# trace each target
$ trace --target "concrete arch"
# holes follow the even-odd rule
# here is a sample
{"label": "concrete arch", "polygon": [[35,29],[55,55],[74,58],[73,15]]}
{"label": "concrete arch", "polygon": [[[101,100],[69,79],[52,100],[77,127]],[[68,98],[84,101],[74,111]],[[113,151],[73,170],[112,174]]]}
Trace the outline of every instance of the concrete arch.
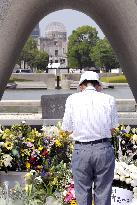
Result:
{"label": "concrete arch", "polygon": [[133,93],[133,94],[137,102],[137,93],[136,88],[137,84],[136,79],[137,81],[137,5],[136,0],[97,0],[99,1],[91,0],[76,0],[78,1],[70,0],[6,0],[1,0],[0,5],[0,98],[2,97],[5,87],[10,76],[12,72],[13,67],[21,49],[22,48],[30,33],[37,23],[45,16],[52,12],[63,9],[74,9],[82,12],[94,19],[101,28],[109,40],[112,46],[116,52]]}

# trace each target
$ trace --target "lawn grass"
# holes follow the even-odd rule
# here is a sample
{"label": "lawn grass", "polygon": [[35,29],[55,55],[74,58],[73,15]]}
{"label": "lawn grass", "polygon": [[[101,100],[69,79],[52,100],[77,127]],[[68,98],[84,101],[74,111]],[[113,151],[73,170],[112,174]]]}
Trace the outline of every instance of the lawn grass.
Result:
{"label": "lawn grass", "polygon": [[14,83],[15,81],[18,82],[28,82],[33,80],[20,79],[14,78],[11,77],[8,82],[10,83]]}
{"label": "lawn grass", "polygon": [[118,76],[105,77],[101,77],[101,79],[99,79],[103,82],[110,83],[127,83],[127,81],[124,75],[116,75]]}

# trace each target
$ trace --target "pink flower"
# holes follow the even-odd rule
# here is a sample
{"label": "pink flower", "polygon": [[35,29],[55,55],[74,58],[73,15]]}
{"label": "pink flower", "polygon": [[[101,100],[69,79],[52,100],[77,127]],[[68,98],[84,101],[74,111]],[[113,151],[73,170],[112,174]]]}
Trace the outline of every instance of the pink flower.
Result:
{"label": "pink flower", "polygon": [[71,202],[70,201],[73,199],[73,195],[70,193],[68,193],[65,198],[65,203]]}
{"label": "pink flower", "polygon": [[72,181],[70,185],[66,186],[67,190],[67,191],[64,201],[65,199],[66,204],[67,203],[73,200],[74,198],[75,200],[75,195],[74,186],[74,182]]}

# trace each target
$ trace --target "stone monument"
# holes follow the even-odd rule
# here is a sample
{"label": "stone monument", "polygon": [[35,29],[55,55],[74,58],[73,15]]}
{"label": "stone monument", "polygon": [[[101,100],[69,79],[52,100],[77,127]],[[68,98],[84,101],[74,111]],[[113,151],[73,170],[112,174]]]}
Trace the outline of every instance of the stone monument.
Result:
{"label": "stone monument", "polygon": [[65,105],[67,97],[71,94],[56,94],[54,95],[43,95],[41,98],[42,115],[42,118],[45,119],[62,119],[64,114],[65,109]]}
{"label": "stone monument", "polygon": [[22,48],[33,29],[38,23],[41,19],[52,12],[63,9],[71,9],[76,10],[82,12],[86,14],[94,20],[99,25],[106,36],[110,42],[116,53],[118,57],[122,68],[132,90],[134,96],[137,102],[137,42],[137,0],[76,0],[78,1],[70,0],[16,0],[0,0],[0,98],[2,97],[4,90],[9,79],[18,56]]}

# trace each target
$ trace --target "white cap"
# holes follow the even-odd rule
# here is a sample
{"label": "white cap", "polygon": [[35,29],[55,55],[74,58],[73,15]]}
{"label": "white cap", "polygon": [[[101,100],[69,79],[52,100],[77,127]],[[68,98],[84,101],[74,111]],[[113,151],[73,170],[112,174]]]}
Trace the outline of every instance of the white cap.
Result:
{"label": "white cap", "polygon": [[79,86],[81,84],[86,80],[95,80],[99,82],[101,85],[101,82],[99,80],[99,75],[95,72],[91,71],[87,71],[85,72],[81,75],[81,77],[79,82]]}

